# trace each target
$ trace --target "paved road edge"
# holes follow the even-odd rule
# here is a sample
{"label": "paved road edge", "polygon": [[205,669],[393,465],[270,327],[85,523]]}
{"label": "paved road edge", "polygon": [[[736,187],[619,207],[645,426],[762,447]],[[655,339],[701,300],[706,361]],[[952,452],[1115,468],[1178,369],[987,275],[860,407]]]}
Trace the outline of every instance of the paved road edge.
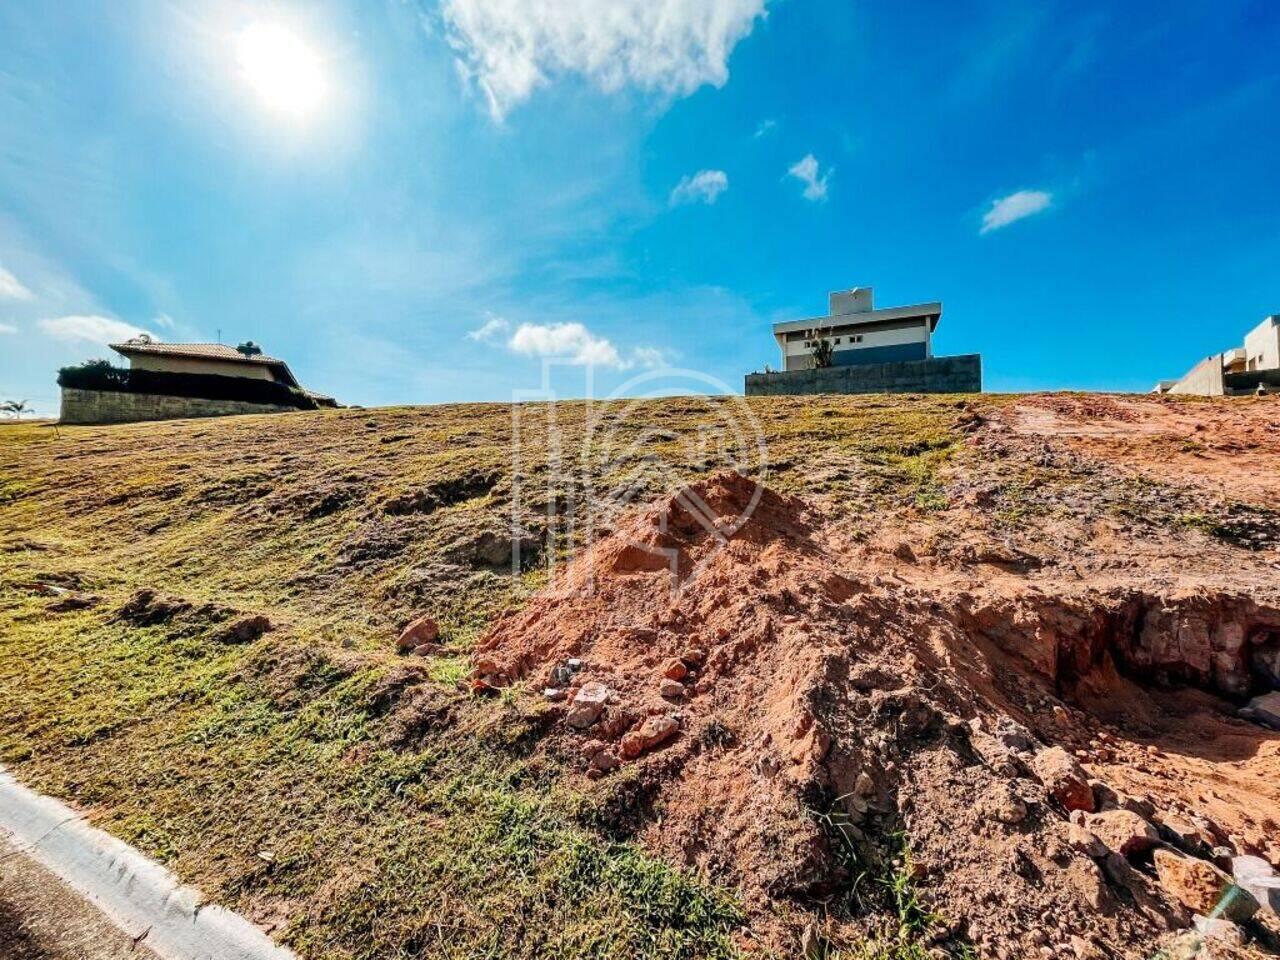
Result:
{"label": "paved road edge", "polygon": [[120,929],[165,960],[297,960],[292,952],[273,943],[269,937],[241,915],[216,905],[206,904],[196,889],[182,885],[177,877],[127,844],[94,827],[64,804],[26,788],[0,765],[0,829],[8,833],[19,848],[100,909]]}

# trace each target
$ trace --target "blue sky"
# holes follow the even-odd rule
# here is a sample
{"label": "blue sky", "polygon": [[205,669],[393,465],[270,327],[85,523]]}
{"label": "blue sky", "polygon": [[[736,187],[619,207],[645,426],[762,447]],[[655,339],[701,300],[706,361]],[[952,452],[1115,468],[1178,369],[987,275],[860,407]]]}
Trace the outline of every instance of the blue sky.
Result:
{"label": "blue sky", "polygon": [[[826,291],[870,283],[880,305],[943,300],[936,353],[982,352],[988,389],[1141,389],[1239,341],[1266,314],[1280,312],[1280,6],[1270,0],[1159,3],[860,2],[856,0],[473,0],[291,3],[119,1],[0,5],[0,394],[56,409],[55,368],[107,353],[104,342],[133,328],[170,340],[258,340],[311,387],[362,405],[510,399],[514,390],[538,388],[543,355],[593,360],[597,391],[607,392],[667,362],[740,387],[743,373],[777,361],[769,323],[823,312]],[[582,369],[560,370],[560,392],[582,393]]]}

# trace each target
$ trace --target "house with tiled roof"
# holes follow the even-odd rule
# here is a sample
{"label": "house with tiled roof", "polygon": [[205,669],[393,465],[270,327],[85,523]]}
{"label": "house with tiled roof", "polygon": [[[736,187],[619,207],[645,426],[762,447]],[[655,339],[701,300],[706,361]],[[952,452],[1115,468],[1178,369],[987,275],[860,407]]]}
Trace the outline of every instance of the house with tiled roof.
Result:
{"label": "house with tiled roof", "polygon": [[157,341],[145,334],[124,342],[110,345],[112,349],[129,360],[130,368],[166,372],[242,377],[275,381],[294,387],[301,386],[284,361],[264,354],[256,344],[249,342],[233,347],[218,343],[168,343]]}
{"label": "house with tiled roof", "polygon": [[252,341],[233,347],[218,343],[164,343],[144,334],[110,347],[130,362],[126,370],[100,360],[60,370],[59,379],[62,392],[61,420],[65,423],[105,423],[294,411],[338,406],[333,398],[304,389],[285,361],[267,355]]}

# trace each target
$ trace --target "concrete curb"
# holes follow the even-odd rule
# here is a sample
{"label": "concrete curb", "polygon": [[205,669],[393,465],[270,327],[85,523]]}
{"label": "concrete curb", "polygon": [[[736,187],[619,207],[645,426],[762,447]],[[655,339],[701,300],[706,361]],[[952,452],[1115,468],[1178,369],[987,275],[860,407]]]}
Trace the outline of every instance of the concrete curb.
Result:
{"label": "concrete curb", "polygon": [[130,846],[89,825],[85,819],[56,800],[31,791],[0,766],[0,829],[11,835],[16,846],[96,906],[124,932],[165,960],[297,960],[292,952],[273,943],[268,936],[239,914],[215,905],[205,905],[199,892],[181,884],[177,877]]}

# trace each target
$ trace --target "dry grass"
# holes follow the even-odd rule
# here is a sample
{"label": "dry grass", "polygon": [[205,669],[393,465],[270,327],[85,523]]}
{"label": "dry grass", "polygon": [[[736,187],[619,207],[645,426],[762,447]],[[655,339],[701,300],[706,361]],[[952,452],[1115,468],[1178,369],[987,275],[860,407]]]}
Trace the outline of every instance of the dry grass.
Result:
{"label": "dry grass", "polygon": [[[678,398],[604,410],[616,444],[588,444],[593,412],[584,404],[561,404],[551,431],[545,407],[523,407],[514,459],[512,408],[496,405],[341,411],[76,429],[27,424],[0,430],[0,758],[27,782],[86,809],[99,824],[157,857],[219,900],[248,912],[307,957],[728,957],[751,932],[733,895],[595,832],[579,779],[528,750],[541,718],[530,697],[477,701],[456,690],[468,647],[498,611],[523,603],[547,576],[536,563],[518,573],[469,560],[467,550],[487,531],[507,531],[514,515],[557,558],[571,553],[586,535],[580,521],[588,503],[606,520],[631,497],[641,499],[728,462],[713,438],[732,401]],[[967,401],[956,398],[849,398],[748,400],[766,442],[771,486],[818,495],[852,515],[936,509],[946,501],[937,472],[959,449]],[[397,628],[422,611],[440,618],[453,656],[409,666],[392,649]],[[138,628],[114,614],[141,587],[179,598],[195,608],[166,623]],[[268,615],[277,628],[253,644],[235,645],[214,640],[220,614],[200,604]],[[102,598],[92,609],[54,614],[32,584],[56,579]]]}

